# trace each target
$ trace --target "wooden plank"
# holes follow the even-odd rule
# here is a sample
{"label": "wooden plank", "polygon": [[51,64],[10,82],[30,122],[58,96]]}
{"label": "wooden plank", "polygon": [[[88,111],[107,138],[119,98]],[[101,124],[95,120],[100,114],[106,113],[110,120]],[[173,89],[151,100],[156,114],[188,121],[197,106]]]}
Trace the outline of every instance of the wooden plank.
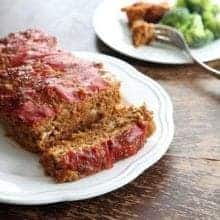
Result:
{"label": "wooden plank", "polygon": [[68,220],[73,219],[220,219],[220,88],[220,81],[209,75],[197,65],[173,66],[145,63],[123,56],[106,47],[101,41],[96,39],[92,24],[92,14],[99,0],[82,0],[78,1],[68,0],[61,1],[57,0],[42,1],[36,0],[1,0],[0,11],[0,35],[4,36],[9,32],[25,29],[29,27],[39,27],[48,31],[58,37],[63,47],[69,50],[82,50],[103,52],[123,59],[133,65],[143,73],[157,80],[171,95],[174,105],[174,114],[176,129],[174,139],[168,152],[165,157],[130,184],[116,191],[100,197],[86,201],[62,203],[44,206],[17,206],[0,204],[0,219],[43,219],[47,220],[54,219]]}

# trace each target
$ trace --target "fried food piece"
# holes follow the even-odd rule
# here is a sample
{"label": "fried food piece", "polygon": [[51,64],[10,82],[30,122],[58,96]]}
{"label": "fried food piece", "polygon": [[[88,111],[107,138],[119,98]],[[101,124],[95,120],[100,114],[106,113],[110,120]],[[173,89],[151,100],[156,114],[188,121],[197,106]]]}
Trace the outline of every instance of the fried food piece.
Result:
{"label": "fried food piece", "polygon": [[146,3],[142,2],[139,2],[132,5],[125,7],[121,9],[124,12],[126,12],[128,18],[129,24],[129,26],[132,26],[133,23],[138,20],[142,20],[146,21],[150,23],[157,23],[170,8],[170,6],[166,2],[159,4]]}
{"label": "fried food piece", "polygon": [[123,11],[121,12],[126,12],[128,19],[130,28],[132,26],[133,22],[137,21],[138,20],[144,20],[147,8],[145,3],[141,2],[137,3],[136,3],[130,6],[125,7],[121,9]]}
{"label": "fried food piece", "polygon": [[141,45],[148,44],[152,42],[152,39],[153,41],[155,37],[154,30],[154,24],[146,22],[142,20],[139,20],[134,22],[131,29],[132,33],[132,38],[133,44],[136,48],[137,47]]}

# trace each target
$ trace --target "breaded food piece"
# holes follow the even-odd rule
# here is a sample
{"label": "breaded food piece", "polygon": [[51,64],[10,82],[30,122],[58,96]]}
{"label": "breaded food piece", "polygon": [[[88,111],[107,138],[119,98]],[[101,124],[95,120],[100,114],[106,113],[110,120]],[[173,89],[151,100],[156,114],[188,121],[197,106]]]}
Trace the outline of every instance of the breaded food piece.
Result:
{"label": "breaded food piece", "polygon": [[139,3],[134,3],[133,5],[125,7],[121,9],[123,11],[121,12],[126,12],[128,18],[129,26],[132,26],[133,22],[137,21],[138,20],[144,20],[145,18],[146,11],[148,7],[148,5],[147,4],[142,2],[137,2]]}
{"label": "breaded food piece", "polygon": [[141,45],[149,44],[153,41],[155,37],[154,28],[154,24],[145,22],[146,21],[140,20],[138,20],[134,22],[131,29],[132,33],[132,41],[134,46],[137,47]]}
{"label": "breaded food piece", "polygon": [[7,37],[0,40],[0,106],[0,119],[5,125],[9,134],[20,144],[28,150],[35,152],[39,152],[52,145],[57,141],[64,138],[73,132],[111,113],[113,109],[120,101],[119,83],[110,74],[106,72],[101,64],[77,58],[67,52],[63,51],[57,47],[56,39],[38,30],[28,30],[25,32],[11,34]]}
{"label": "breaded food piece", "polygon": [[43,152],[40,160],[47,174],[54,177],[57,182],[64,182],[73,181],[105,169],[108,169],[112,167],[114,163],[137,153],[137,152],[144,144],[147,138],[151,136],[155,129],[155,126],[153,120],[152,113],[146,110],[145,105],[139,108],[129,107],[125,107],[115,110],[114,114],[110,117],[103,118],[103,119],[86,130],[75,133],[67,140],[61,141],[52,147]]}
{"label": "breaded food piece", "polygon": [[166,2],[159,4],[146,3],[142,2],[139,2],[123,8],[121,10],[124,12],[126,12],[128,18],[129,24],[129,26],[132,26],[133,23],[138,20],[143,20],[150,23],[157,23],[170,8],[170,6]]}

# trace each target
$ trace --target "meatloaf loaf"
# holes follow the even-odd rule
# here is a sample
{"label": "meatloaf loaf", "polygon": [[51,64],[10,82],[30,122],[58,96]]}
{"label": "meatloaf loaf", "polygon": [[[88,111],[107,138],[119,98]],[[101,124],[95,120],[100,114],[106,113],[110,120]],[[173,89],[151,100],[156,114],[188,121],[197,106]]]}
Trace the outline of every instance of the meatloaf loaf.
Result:
{"label": "meatloaf loaf", "polygon": [[111,113],[115,105],[120,102],[119,83],[108,73],[104,70],[102,65],[100,64],[82,60],[75,57],[69,53],[62,50],[58,47],[56,39],[38,30],[26,30],[28,31],[11,34],[7,37],[0,40],[0,119],[5,125],[10,135],[19,143],[28,150],[35,152],[39,152],[55,144],[58,140],[63,139],[73,132],[90,124]]}
{"label": "meatloaf loaf", "polygon": [[155,127],[153,122],[152,113],[146,110],[145,105],[139,108],[129,107],[121,107],[120,109],[116,109],[111,117],[105,117],[100,121],[91,125],[91,127],[87,128],[83,131],[75,132],[69,139],[61,141],[52,147],[44,151],[41,157],[41,162],[47,174],[55,178],[59,182],[63,182],[72,181],[105,169],[111,168],[116,161],[123,159],[136,153],[143,145],[146,140],[153,132]]}

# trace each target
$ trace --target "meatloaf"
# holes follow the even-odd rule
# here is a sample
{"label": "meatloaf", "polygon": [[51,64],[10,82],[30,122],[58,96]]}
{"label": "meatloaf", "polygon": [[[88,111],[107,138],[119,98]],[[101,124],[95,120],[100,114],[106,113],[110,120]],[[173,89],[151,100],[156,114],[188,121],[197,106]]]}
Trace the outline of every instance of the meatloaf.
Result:
{"label": "meatloaf", "polygon": [[24,64],[29,60],[34,60],[50,55],[58,53],[60,51],[57,42],[56,38],[45,33],[39,30],[29,29],[23,32],[10,33],[7,37],[0,39],[0,69],[7,69],[5,68],[20,66]]}
{"label": "meatloaf", "polygon": [[8,35],[9,36],[0,40],[0,120],[3,122],[11,136],[26,149],[35,152],[40,152],[56,143],[59,139],[64,139],[73,132],[90,124],[111,113],[113,109],[120,101],[119,84],[110,74],[106,72],[101,64],[83,60],[75,57],[71,54],[59,48],[56,38],[48,35],[38,30],[31,29],[26,31]]}
{"label": "meatloaf", "polygon": [[153,122],[152,113],[146,110],[145,105],[139,108],[129,107],[123,107],[115,109],[113,115],[110,117],[106,117],[82,131],[76,132],[68,139],[61,141],[52,147],[44,151],[41,157],[41,162],[47,174],[55,178],[59,182],[73,181],[105,169],[111,168],[116,161],[123,159],[136,153],[143,145],[146,140],[153,132],[155,127]]}

